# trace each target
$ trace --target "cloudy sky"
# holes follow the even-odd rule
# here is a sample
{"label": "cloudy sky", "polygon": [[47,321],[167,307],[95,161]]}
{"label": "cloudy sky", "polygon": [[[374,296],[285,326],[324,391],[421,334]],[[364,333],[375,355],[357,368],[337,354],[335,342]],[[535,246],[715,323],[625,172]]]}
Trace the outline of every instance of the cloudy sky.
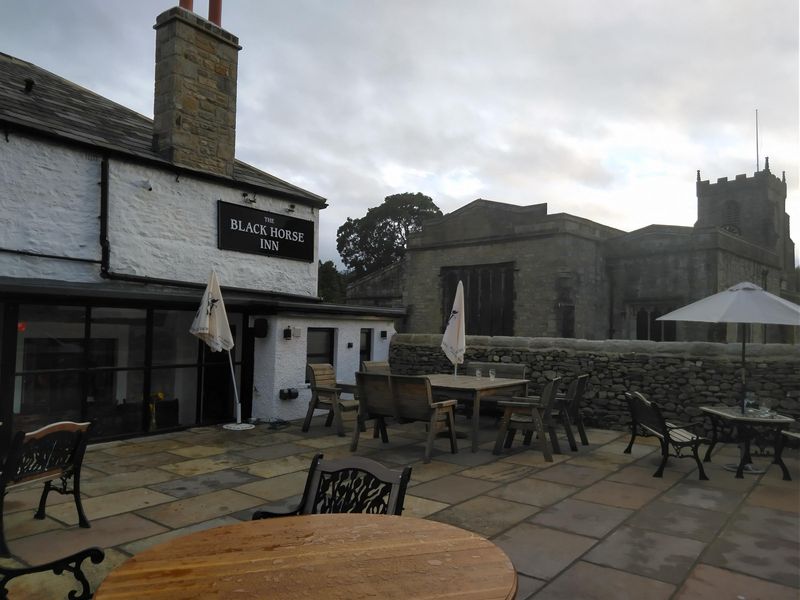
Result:
{"label": "cloudy sky", "polygon": [[[548,202],[549,213],[566,212],[628,231],[654,223],[692,226],[696,218],[695,170],[708,180],[756,171],[755,109],[759,115],[761,166],[768,155],[773,173],[786,172],[793,239],[800,248],[800,217],[798,115],[798,0],[427,0],[226,0],[223,4],[222,26],[240,38],[237,156],[248,163],[327,198],[330,205],[321,216],[320,249],[322,260],[337,259],[335,231],[348,217],[359,217],[389,195],[408,191],[426,193],[447,213],[479,198],[524,205]],[[0,51],[25,59],[151,117],[153,97],[155,17],[178,0],[0,0]],[[195,12],[207,16],[207,0],[194,0]]]}

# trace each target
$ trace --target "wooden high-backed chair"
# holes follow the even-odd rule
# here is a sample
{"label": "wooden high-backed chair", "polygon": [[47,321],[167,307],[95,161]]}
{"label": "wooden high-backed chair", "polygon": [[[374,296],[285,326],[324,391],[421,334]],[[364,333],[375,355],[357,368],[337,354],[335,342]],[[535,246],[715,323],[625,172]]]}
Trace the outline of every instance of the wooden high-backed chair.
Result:
{"label": "wooden high-backed chair", "polygon": [[449,434],[451,453],[458,453],[454,420],[454,408],[456,404],[456,400],[451,399],[433,402],[430,381],[425,377],[391,375],[391,381],[392,391],[395,401],[397,416],[400,421],[424,421],[428,423],[428,434],[424,458],[425,463],[430,462],[433,444],[439,425],[443,423],[446,427]]}
{"label": "wooden high-backed chair", "polygon": [[[503,447],[507,448],[511,446],[517,430],[524,431],[524,444],[530,445],[533,434],[537,434],[545,460],[549,462],[553,461],[550,445],[558,452],[559,448],[554,424],[551,413],[555,402],[560,378],[555,378],[545,384],[540,398],[533,400],[523,397],[514,397],[512,401],[499,401],[497,405],[504,410],[497,436],[494,449],[494,454],[500,454]],[[545,433],[549,434],[551,445],[547,442]]]}
{"label": "wooden high-backed chair", "polygon": [[324,363],[313,364],[309,363],[307,367],[307,374],[311,387],[311,396],[308,409],[302,428],[302,432],[308,432],[315,408],[328,407],[329,412],[324,425],[329,426],[334,422],[338,436],[344,436],[345,434],[342,416],[342,412],[356,411],[358,407],[358,401],[354,399],[350,400],[344,400],[339,397],[342,391],[337,385],[334,367],[330,364]]}
{"label": "wooden high-backed chair", "polygon": [[391,374],[390,362],[386,361],[362,361],[361,366],[361,371],[363,372],[374,373]]}
{"label": "wooden high-backed chair", "polygon": [[388,437],[385,420],[388,417],[397,418],[397,411],[392,391],[390,375],[377,372],[359,372],[355,373],[357,388],[357,399],[359,404],[357,421],[357,425],[354,429],[350,450],[356,451],[361,430],[365,428],[365,422],[371,419],[375,420],[373,437],[380,435],[383,442],[388,444]]}

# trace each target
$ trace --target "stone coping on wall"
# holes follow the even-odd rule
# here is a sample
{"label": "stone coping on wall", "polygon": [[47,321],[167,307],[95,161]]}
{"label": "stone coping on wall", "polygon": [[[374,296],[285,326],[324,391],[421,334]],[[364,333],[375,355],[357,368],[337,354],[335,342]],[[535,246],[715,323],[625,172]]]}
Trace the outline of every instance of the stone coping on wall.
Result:
{"label": "stone coping on wall", "polygon": [[[606,354],[632,354],[639,353],[651,356],[668,356],[686,358],[700,358],[704,357],[725,358],[736,361],[741,361],[741,343],[687,342],[661,342],[630,340],[592,340],[537,337],[480,336],[467,336],[467,349],[476,349],[506,351],[539,351],[548,350]],[[750,343],[746,345],[746,359],[777,360],[795,359],[800,361],[800,345],[792,344],[772,344]],[[441,346],[442,334],[395,334],[391,341],[391,345],[434,346]]]}

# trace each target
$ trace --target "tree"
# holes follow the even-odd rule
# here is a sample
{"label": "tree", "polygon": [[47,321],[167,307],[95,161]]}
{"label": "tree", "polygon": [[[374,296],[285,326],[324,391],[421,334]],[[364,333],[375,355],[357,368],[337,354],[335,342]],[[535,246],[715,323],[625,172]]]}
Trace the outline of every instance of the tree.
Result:
{"label": "tree", "polygon": [[349,218],[337,231],[337,249],[345,265],[357,276],[369,273],[399,261],[404,255],[409,234],[420,230],[423,219],[443,215],[430,197],[420,193],[403,193],[387,196],[381,205],[369,209],[364,217],[355,219]]}
{"label": "tree", "polygon": [[345,275],[337,270],[333,261],[329,260],[324,263],[320,261],[318,272],[318,294],[325,302],[338,303],[345,303],[346,279]]}

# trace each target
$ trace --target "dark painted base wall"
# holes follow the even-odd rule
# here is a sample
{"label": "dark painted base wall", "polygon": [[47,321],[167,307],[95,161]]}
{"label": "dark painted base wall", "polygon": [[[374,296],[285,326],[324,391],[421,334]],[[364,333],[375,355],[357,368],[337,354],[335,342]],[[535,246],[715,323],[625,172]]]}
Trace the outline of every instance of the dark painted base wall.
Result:
{"label": "dark painted base wall", "polygon": [[[559,375],[565,385],[575,376],[584,372],[591,375],[583,413],[591,425],[613,429],[626,429],[630,421],[624,391],[641,391],[661,406],[667,418],[687,422],[707,422],[698,407],[702,405],[721,404],[736,405],[740,386],[741,345],[735,344],[625,341],[619,340],[593,341],[550,338],[492,337],[468,336],[465,360],[522,363],[527,365],[532,391],[537,391],[546,380]],[[800,420],[800,346],[780,344],[752,344],[747,346],[748,389],[754,392],[757,399],[770,401],[774,409]],[[393,373],[406,374],[453,372],[453,367],[440,349],[442,335],[416,334],[397,334],[392,339],[389,358]]]}

